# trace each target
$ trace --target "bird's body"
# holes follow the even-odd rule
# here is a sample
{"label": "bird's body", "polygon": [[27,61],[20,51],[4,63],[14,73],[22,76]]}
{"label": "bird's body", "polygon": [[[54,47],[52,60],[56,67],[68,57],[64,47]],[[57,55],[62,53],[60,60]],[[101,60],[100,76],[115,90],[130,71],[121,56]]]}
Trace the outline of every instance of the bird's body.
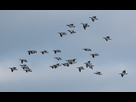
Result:
{"label": "bird's body", "polygon": [[62,63],[63,66],[65,66],[69,67],[69,63]]}
{"label": "bird's body", "polygon": [[53,50],[56,55],[57,52],[61,52],[61,50]]}
{"label": "bird's body", "polygon": [[99,19],[95,17],[97,16],[92,16],[94,17],[88,17],[91,18],[94,23],[94,20],[98,20]]}
{"label": "bird's body", "polygon": [[58,32],[62,38],[63,35],[68,35],[64,32]]}
{"label": "bird's body", "polygon": [[75,28],[74,24],[70,24],[68,25],[69,24],[65,25],[68,26],[71,28],[71,27]]}
{"label": "bird's body", "polygon": [[102,75],[101,72],[96,71],[98,72],[94,73],[94,74],[98,75]]}
{"label": "bird's body", "polygon": [[85,69],[81,66],[82,67],[77,67],[79,70],[79,72],[82,72],[80,71]]}
{"label": "bird's body", "polygon": [[22,62],[27,62],[27,60],[25,59],[18,59],[21,60],[22,65],[24,63]]}
{"label": "bird's body", "polygon": [[91,49],[87,48],[83,48],[83,50],[87,51],[91,51]]}
{"label": "bird's body", "polygon": [[13,67],[8,69],[11,69],[11,72],[14,72],[12,71],[17,70],[16,67]]}
{"label": "bird's body", "polygon": [[83,26],[84,30],[86,30],[86,26],[87,27],[91,26],[86,23],[81,23]]}
{"label": "bird's body", "polygon": [[106,40],[106,41],[111,40],[110,36],[107,36],[102,38]]}
{"label": "bird's body", "polygon": [[93,54],[89,54],[92,55],[93,59],[95,56],[99,56],[99,54],[95,53]]}
{"label": "bird's body", "polygon": [[58,60],[62,60],[62,58],[58,57],[53,57]]}
{"label": "bird's body", "polygon": [[32,54],[37,53],[37,51],[35,50],[30,50],[28,51],[27,51],[29,55]]}
{"label": "bird's body", "polygon": [[66,30],[69,31],[71,34],[76,33],[74,30]]}
{"label": "bird's body", "polygon": [[58,68],[58,66],[62,66],[58,63],[56,64],[48,67],[51,67],[53,69],[54,68]]}
{"label": "bird's body", "polygon": [[46,53],[50,53],[46,51],[48,50],[44,50],[44,51],[39,52],[43,54]]}
{"label": "bird's body", "polygon": [[125,72],[127,71],[125,70],[123,70],[122,73],[119,73],[121,76],[122,77],[125,75],[129,74]]}

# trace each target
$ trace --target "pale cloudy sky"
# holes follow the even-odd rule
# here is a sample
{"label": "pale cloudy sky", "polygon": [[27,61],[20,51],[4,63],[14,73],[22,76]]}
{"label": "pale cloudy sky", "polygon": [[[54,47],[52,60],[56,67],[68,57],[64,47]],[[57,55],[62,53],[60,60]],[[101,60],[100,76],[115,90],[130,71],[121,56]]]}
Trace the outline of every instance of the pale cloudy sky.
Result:
{"label": "pale cloudy sky", "polygon": [[[135,48],[136,42],[136,11],[134,10],[1,10],[0,13],[1,14],[0,19],[0,60],[0,91],[5,92],[10,91],[15,92],[21,91],[56,92],[69,92],[67,91],[75,92],[84,91],[95,92],[128,91],[136,91],[136,82],[135,78],[136,64],[136,46]],[[53,69],[48,66],[59,63],[65,63],[67,59],[72,59],[76,57],[76,64],[71,65],[68,67],[61,66],[56,69]],[[29,60],[26,64],[32,69],[33,72],[27,73],[21,69],[20,64],[20,58]],[[89,61],[89,59],[94,66],[93,70],[85,67],[85,62]],[[29,50],[36,50],[38,53],[30,55],[26,52]],[[119,75],[123,70],[127,71],[128,75],[124,76],[123,78]],[[113,39],[107,42],[102,38],[108,35]],[[87,23],[91,26],[84,30],[82,24],[80,23]],[[8,67],[17,67],[18,70],[12,73]],[[86,69],[80,73],[76,67],[80,67],[78,66],[82,66]],[[97,16],[98,20],[92,22],[89,17],[93,16]],[[70,28],[65,25],[71,23],[75,24],[75,28]],[[45,49],[50,53],[43,55],[39,52]],[[61,53],[54,54],[53,49],[60,49]],[[57,32],[65,32],[68,34],[61,37]],[[97,53],[100,55],[94,58],[89,55],[93,53]],[[82,48],[89,48],[93,51],[87,52],[83,51]],[[100,76],[93,73],[97,71],[101,71],[102,75]],[[66,30],[73,30],[77,33],[71,34]],[[61,57],[62,59],[60,62],[53,57]]]}

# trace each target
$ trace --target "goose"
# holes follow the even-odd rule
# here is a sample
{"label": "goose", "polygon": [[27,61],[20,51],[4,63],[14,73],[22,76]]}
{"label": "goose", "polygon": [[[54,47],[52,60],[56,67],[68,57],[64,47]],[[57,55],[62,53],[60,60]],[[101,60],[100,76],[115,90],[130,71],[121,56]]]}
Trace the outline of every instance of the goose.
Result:
{"label": "goose", "polygon": [[89,68],[93,69],[93,67],[94,65],[89,64],[89,66],[88,64]]}
{"label": "goose", "polygon": [[53,57],[58,60],[63,60],[59,57]]}
{"label": "goose", "polygon": [[44,50],[44,51],[39,52],[43,54],[46,53],[50,53],[46,51],[48,50]]}
{"label": "goose", "polygon": [[122,77],[125,75],[129,74],[125,72],[127,71],[125,70],[123,70],[122,73],[119,73],[121,76]]}
{"label": "goose", "polygon": [[69,61],[71,62],[67,62],[70,64],[73,64],[78,62]]}
{"label": "goose", "polygon": [[53,50],[56,55],[57,52],[61,52],[61,50]]}
{"label": "goose", "polygon": [[79,72],[82,72],[80,71],[85,69],[81,66],[82,67],[77,67],[79,70]]}
{"label": "goose", "polygon": [[64,32],[58,32],[62,38],[63,35],[68,35]]}
{"label": "goose", "polygon": [[107,36],[102,38],[106,40],[106,41],[111,40],[110,36]]}
{"label": "goose", "polygon": [[90,64],[91,64],[90,61],[87,62],[83,64],[86,64],[87,69]]}
{"label": "goose", "polygon": [[72,34],[73,33],[77,33],[73,30],[66,30],[68,31]]}
{"label": "goose", "polygon": [[75,26],[72,26],[75,24],[70,24],[68,25],[69,24],[65,25],[68,26],[71,28],[71,27],[75,28]]}
{"label": "goose", "polygon": [[48,66],[51,67],[53,70],[53,68],[57,68],[57,65],[51,65],[53,66]]}
{"label": "goose", "polygon": [[91,49],[87,48],[83,48],[83,50],[87,51],[91,51]]}
{"label": "goose", "polygon": [[69,67],[69,63],[62,63],[63,66],[65,66]]}
{"label": "goose", "polygon": [[31,72],[33,71],[29,68],[25,70],[27,72],[25,73],[30,72]]}
{"label": "goose", "polygon": [[24,63],[22,62],[27,62],[27,60],[25,59],[18,59],[21,60],[22,65]]}
{"label": "goose", "polygon": [[37,51],[35,50],[30,50],[28,51],[27,51],[29,55],[32,54],[37,53]]}
{"label": "goose", "polygon": [[93,59],[95,56],[99,56],[99,54],[95,53],[93,54],[89,54],[92,55]]}
{"label": "goose", "polygon": [[76,58],[74,59],[70,59],[65,61],[71,62],[75,62]]}
{"label": "goose", "polygon": [[16,67],[12,67],[12,69],[10,66],[9,70],[10,68],[12,73],[14,70],[17,70]]}
{"label": "goose", "polygon": [[92,16],[94,17],[88,17],[91,18],[94,23],[94,20],[98,20],[99,19],[95,17],[97,16]]}
{"label": "goose", "polygon": [[62,65],[58,63],[56,65],[57,67]]}
{"label": "goose", "polygon": [[93,74],[102,75],[101,72],[96,71],[98,72],[95,73]]}
{"label": "goose", "polygon": [[86,26],[87,27],[91,26],[86,23],[80,23],[82,24],[84,29],[86,30]]}

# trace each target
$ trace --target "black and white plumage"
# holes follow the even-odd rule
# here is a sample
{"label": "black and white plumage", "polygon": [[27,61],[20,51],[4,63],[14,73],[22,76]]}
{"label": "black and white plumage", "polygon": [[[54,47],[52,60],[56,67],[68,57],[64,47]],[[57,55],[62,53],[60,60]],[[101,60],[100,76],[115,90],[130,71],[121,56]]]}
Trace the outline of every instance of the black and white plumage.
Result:
{"label": "black and white plumage", "polygon": [[69,31],[71,34],[76,33],[74,30],[66,30]]}
{"label": "black and white plumage", "polygon": [[127,71],[125,70],[123,70],[122,73],[119,73],[121,76],[122,77],[125,75],[129,74],[125,72]]}
{"label": "black and white plumage", "polygon": [[27,60],[25,59],[18,59],[21,60],[22,65],[24,63],[22,62],[27,62]]}
{"label": "black and white plumage", "polygon": [[83,66],[79,67],[77,67],[79,70],[80,73],[82,69],[83,70],[84,70]]}
{"label": "black and white plumage", "polygon": [[68,25],[69,24],[65,25],[68,26],[71,28],[71,27],[75,28],[74,24],[70,24]]}
{"label": "black and white plumage", "polygon": [[62,60],[62,58],[58,57],[53,57],[58,60]]}
{"label": "black and white plumage", "polygon": [[69,67],[69,63],[62,63],[63,66],[65,66]]}
{"label": "black and white plumage", "polygon": [[71,62],[75,62],[76,58],[74,59],[70,59],[65,61]]}
{"label": "black and white plumage", "polygon": [[90,61],[87,62],[83,64],[86,64],[87,69],[88,67],[92,69],[93,69],[94,64],[93,66],[91,62],[90,64]]}
{"label": "black and white plumage", "polygon": [[56,55],[57,52],[61,52],[61,50],[53,50]]}
{"label": "black and white plumage", "polygon": [[82,24],[84,29],[86,30],[86,26],[87,27],[91,26],[86,23],[80,23]]}
{"label": "black and white plumage", "polygon": [[93,73],[97,75],[102,75],[102,73],[97,71],[98,72]]}
{"label": "black and white plumage", "polygon": [[55,68],[55,69],[59,67],[57,66],[62,66],[58,63],[56,64],[48,67],[51,67],[52,69]]}
{"label": "black and white plumage", "polygon": [[99,56],[99,54],[98,53],[93,53],[95,54],[89,54],[92,55],[93,59],[95,56]]}
{"label": "black and white plumage", "polygon": [[31,72],[33,71],[29,68],[25,70],[27,72],[25,73],[30,72]]}
{"label": "black and white plumage", "polygon": [[10,66],[9,70],[10,68],[12,73],[14,70],[17,70],[16,67],[12,67],[12,69]]}
{"label": "black and white plumage", "polygon": [[87,48],[83,48],[83,50],[87,51],[91,51],[91,49]]}
{"label": "black and white plumage", "polygon": [[88,18],[91,18],[94,23],[94,20],[98,20],[99,19],[95,17],[97,16],[93,16]]}
{"label": "black and white plumage", "polygon": [[68,35],[64,32],[58,32],[62,38],[63,35]]}
{"label": "black and white plumage", "polygon": [[35,50],[30,50],[28,51],[27,51],[29,55],[32,54],[37,53],[37,51]]}
{"label": "black and white plumage", "polygon": [[102,38],[106,40],[106,41],[111,40],[110,36],[107,36]]}
{"label": "black and white plumage", "polygon": [[50,53],[46,51],[48,50],[44,50],[44,51],[39,52],[43,54],[46,53]]}

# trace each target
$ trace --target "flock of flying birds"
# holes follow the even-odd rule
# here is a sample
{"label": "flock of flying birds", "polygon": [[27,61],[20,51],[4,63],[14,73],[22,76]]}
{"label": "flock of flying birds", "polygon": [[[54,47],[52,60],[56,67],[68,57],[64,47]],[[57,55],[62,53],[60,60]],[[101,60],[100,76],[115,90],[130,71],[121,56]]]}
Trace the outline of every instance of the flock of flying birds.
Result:
{"label": "flock of flying birds", "polygon": [[[62,65],[65,66],[69,67],[70,64],[78,63],[74,61],[77,59],[76,58],[74,59],[65,60],[68,62],[64,63],[58,64],[60,63],[58,63],[48,67],[51,67],[52,69],[56,68],[55,69]],[[32,72],[32,70],[25,64],[22,63],[27,62],[27,60],[25,59],[18,59],[21,61],[22,65],[20,65],[23,70],[27,72]],[[88,67],[92,69],[93,69],[94,64],[93,66],[91,62],[90,64],[90,61],[85,62],[87,63],[83,63],[86,64],[86,68],[88,68]],[[37,51],[35,50],[31,50],[27,51],[29,55],[37,53]],[[81,23],[83,26],[84,30],[86,30],[86,28],[90,26],[91,25],[89,25],[86,23]],[[99,19],[95,17],[97,16],[91,16],[93,17],[88,17],[94,22],[96,20],[97,20]],[[125,70],[123,70],[122,73],[119,73],[121,76],[122,77],[125,75],[129,74],[125,72],[127,71]],[[106,40],[106,41],[111,40],[110,36],[107,36],[102,38]],[[89,54],[94,58],[96,57],[94,56],[99,56],[99,54],[97,53],[92,53],[94,54]],[[58,32],[60,35],[61,38],[63,35],[68,35],[64,32]],[[82,69],[83,70],[84,70],[83,66],[79,66],[81,67],[77,67],[80,73]],[[65,25],[68,26],[71,28],[73,28],[71,27],[75,28],[74,24],[71,24],[67,25],[69,24]],[[12,73],[14,70],[17,70],[16,67],[12,67],[12,69],[10,66],[9,70],[10,68]],[[60,50],[53,50],[55,54],[59,53],[62,51]],[[102,75],[102,73],[98,71],[93,74],[99,75]],[[71,34],[76,33],[74,30],[66,30],[69,31]],[[89,48],[83,48],[83,50],[87,51],[91,51],[91,49]],[[42,51],[40,53],[44,54],[46,53],[50,53],[46,50]],[[58,57],[53,57],[58,60],[62,60],[62,58]]]}

